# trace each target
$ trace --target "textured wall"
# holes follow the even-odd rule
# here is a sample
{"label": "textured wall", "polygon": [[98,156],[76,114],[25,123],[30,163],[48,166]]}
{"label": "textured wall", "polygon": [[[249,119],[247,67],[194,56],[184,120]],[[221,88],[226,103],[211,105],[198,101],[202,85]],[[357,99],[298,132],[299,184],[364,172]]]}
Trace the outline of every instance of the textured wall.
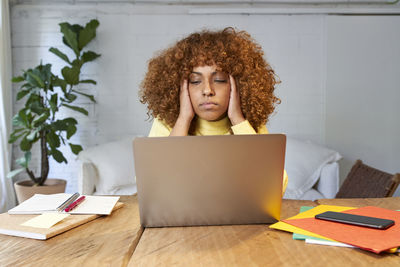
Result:
{"label": "textured wall", "polygon": [[357,159],[362,159],[364,163],[385,171],[392,173],[400,172],[400,104],[400,54],[399,50],[400,42],[400,16],[362,16],[342,17],[332,16],[327,21],[328,37],[327,60],[328,64],[326,114],[326,144],[340,151],[344,158],[341,164],[341,176],[344,177]]}

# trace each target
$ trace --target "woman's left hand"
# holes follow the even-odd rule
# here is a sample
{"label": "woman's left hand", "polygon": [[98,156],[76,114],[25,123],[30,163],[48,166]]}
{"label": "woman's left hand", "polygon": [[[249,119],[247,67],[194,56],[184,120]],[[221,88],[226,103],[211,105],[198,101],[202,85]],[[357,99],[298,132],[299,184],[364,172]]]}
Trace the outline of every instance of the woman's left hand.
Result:
{"label": "woman's left hand", "polygon": [[230,93],[230,97],[228,109],[228,117],[233,125],[236,125],[244,121],[245,119],[242,112],[240,102],[240,98],[239,93],[237,89],[235,80],[233,76],[229,75],[231,91]]}

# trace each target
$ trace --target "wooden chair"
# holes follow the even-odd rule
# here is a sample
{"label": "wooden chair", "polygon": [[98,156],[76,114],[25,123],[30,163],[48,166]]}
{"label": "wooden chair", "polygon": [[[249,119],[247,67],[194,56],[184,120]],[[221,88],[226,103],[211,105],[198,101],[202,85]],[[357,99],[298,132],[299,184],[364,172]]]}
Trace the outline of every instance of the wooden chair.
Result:
{"label": "wooden chair", "polygon": [[400,173],[393,175],[379,170],[364,164],[361,160],[357,160],[340,188],[338,193],[336,194],[336,198],[372,198],[391,197],[396,190],[400,182]]}

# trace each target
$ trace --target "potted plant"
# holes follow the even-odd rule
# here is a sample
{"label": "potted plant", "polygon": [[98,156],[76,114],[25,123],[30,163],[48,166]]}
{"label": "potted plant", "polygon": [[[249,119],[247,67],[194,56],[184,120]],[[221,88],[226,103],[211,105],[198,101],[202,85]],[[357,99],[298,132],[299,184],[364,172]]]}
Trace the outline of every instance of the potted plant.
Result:
{"label": "potted plant", "polygon": [[[93,51],[84,51],[84,48],[96,37],[96,30],[99,25],[98,20],[92,20],[84,27],[77,24],[72,25],[66,22],[60,24],[60,30],[63,35],[63,43],[73,51],[75,58],[72,60],[57,48],[52,47],[48,50],[69,64],[61,69],[62,78],[52,74],[51,64],[40,64],[34,68],[23,71],[22,75],[11,79],[14,83],[24,82],[17,94],[17,101],[25,98],[25,104],[13,118],[14,129],[9,138],[9,143],[19,142],[19,147],[25,154],[15,162],[21,167],[8,173],[10,178],[21,172],[25,171],[31,180],[16,182],[15,185],[18,201],[21,202],[36,193],[57,193],[65,191],[66,181],[58,179],[48,179],[50,157],[60,163],[67,163],[67,160],[59,149],[61,145],[68,145],[74,154],[78,154],[82,149],[81,145],[71,143],[70,139],[77,131],[77,121],[74,117],[60,118],[59,110],[63,108],[67,108],[88,115],[88,111],[83,108],[73,104],[79,95],[86,97],[95,102],[94,96],[80,92],[76,85],[84,83],[97,84],[95,80],[80,80],[81,68],[86,64],[101,56]],[[31,160],[32,148],[37,142],[40,150],[41,167],[40,173],[36,174],[32,170],[29,164]],[[55,185],[55,191],[47,190]]]}

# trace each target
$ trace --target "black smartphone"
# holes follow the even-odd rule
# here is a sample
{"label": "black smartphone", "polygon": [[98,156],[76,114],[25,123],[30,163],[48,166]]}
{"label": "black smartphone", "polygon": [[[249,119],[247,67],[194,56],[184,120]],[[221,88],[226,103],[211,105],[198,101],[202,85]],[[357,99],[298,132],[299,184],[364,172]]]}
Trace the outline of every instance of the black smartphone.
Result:
{"label": "black smartphone", "polygon": [[395,221],[386,219],[357,215],[349,214],[340,212],[336,212],[329,211],[314,216],[318,219],[331,221],[348,224],[367,227],[378,229],[386,229],[393,225],[394,225]]}

